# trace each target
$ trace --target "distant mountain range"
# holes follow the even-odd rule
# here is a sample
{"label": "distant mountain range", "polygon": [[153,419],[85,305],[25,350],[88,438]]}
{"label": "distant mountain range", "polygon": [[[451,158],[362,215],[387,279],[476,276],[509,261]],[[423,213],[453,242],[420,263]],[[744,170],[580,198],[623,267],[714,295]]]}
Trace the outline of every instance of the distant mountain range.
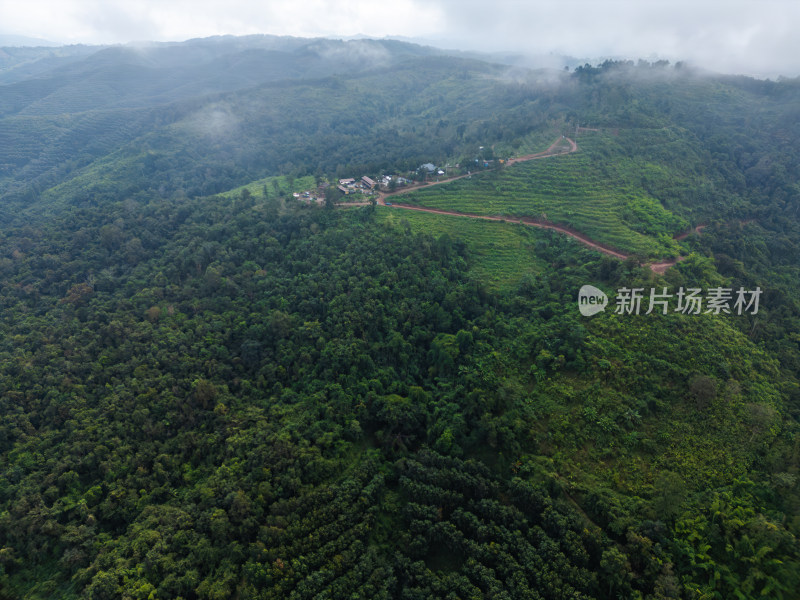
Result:
{"label": "distant mountain range", "polygon": [[9,34],[0,34],[0,48],[7,47],[26,47],[49,46],[59,46],[59,43],[40,38]]}
{"label": "distant mountain range", "polygon": [[741,94],[759,108],[763,94],[774,94],[781,114],[789,109],[796,85],[773,89],[766,81],[712,75],[695,78],[691,69],[629,64],[599,72],[578,65],[578,59],[554,56],[531,58],[510,54],[479,55],[386,39],[337,40],[255,35],[241,37],[221,36],[170,43],[147,43],[109,46],[9,47],[0,49],[0,196],[5,207],[9,201],[97,202],[127,194],[202,195],[218,193],[270,175],[381,171],[409,164],[455,160],[467,149],[501,140],[515,142],[549,120],[604,119],[611,125],[671,125],[676,111],[694,114],[717,85],[729,86],[730,95],[714,111],[736,110],[731,102]]}
{"label": "distant mountain range", "polygon": [[[425,90],[457,75],[470,78],[473,74],[500,73],[501,68],[473,60],[447,56],[444,51],[396,41],[310,39],[259,35],[243,37],[222,36],[182,42],[99,47],[5,48],[0,60],[0,192],[5,197],[34,197],[60,183],[85,176],[75,189],[83,193],[107,178],[97,172],[102,158],[112,179],[138,177],[166,164],[154,156],[181,162],[178,171],[189,177],[187,193],[213,193],[280,170],[280,165],[308,165],[308,150],[290,150],[299,146],[329,149],[325,157],[346,163],[374,152],[353,147],[352,142],[375,127],[384,128],[391,117],[397,119],[428,147],[443,140],[424,133],[434,115],[419,116],[428,106],[400,107],[405,102],[417,102]],[[238,123],[236,142],[220,137],[226,124]],[[400,139],[401,153],[416,152],[417,143]],[[475,83],[486,91],[496,84],[482,76]],[[474,105],[476,100],[464,95],[453,99],[459,105]],[[139,190],[156,181],[150,177],[133,185]],[[418,164],[428,159],[428,150],[413,158]],[[203,183],[213,171],[216,183],[208,187]],[[230,172],[219,181],[219,168]],[[335,169],[337,163],[326,162],[322,167]],[[135,164],[130,173],[122,166]],[[481,114],[489,116],[490,103]],[[174,177],[167,187],[174,192]],[[328,112],[333,118],[319,119]]]}
{"label": "distant mountain range", "polygon": [[[475,56],[394,40],[306,39],[258,35],[117,46],[9,47],[0,50],[0,598],[234,598],[259,600],[327,598],[562,598],[599,599],[796,598],[800,581],[800,79],[775,81],[701,73],[685,65],[622,61],[542,67],[511,55]],[[386,176],[416,184],[340,205],[339,178]],[[585,318],[576,302],[587,283],[612,299],[606,311]],[[446,167],[441,180],[418,169],[427,163]],[[745,295],[759,303],[735,314]],[[324,195],[324,207],[303,199]]]}

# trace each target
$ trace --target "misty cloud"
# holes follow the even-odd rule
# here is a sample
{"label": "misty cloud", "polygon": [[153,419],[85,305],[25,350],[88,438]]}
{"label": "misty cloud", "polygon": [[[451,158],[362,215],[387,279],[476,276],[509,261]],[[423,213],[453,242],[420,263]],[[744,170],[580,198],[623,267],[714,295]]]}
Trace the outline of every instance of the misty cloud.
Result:
{"label": "misty cloud", "polygon": [[388,50],[379,43],[371,40],[353,40],[343,43],[333,43],[323,40],[312,45],[309,49],[317,53],[321,58],[339,63],[344,62],[351,63],[355,65],[368,65],[377,67],[389,63],[390,55]]}
{"label": "misty cloud", "polygon": [[234,115],[232,107],[224,103],[219,103],[205,107],[190,117],[184,125],[194,134],[211,141],[224,141],[232,138],[239,133],[240,119]]}
{"label": "misty cloud", "polygon": [[768,76],[800,76],[800,39],[795,30],[800,20],[800,4],[793,0],[733,0],[723,3],[713,0],[605,0],[539,0],[535,1],[501,0],[490,4],[482,0],[400,0],[385,4],[364,0],[337,2],[328,0],[272,1],[268,3],[238,0],[221,3],[210,0],[144,0],[135,3],[119,0],[30,0],[23,3],[0,0],[1,32],[69,42],[104,43],[143,40],[173,41],[213,35],[266,33],[312,37],[365,35],[425,39],[443,47],[485,51],[515,51],[539,55],[560,54],[593,60],[607,57],[683,60],[714,70]]}
{"label": "misty cloud", "polygon": [[462,46],[469,44],[473,48],[486,51],[517,50],[538,54],[555,53],[588,58],[607,57],[684,60],[715,70],[765,75],[800,75],[800,40],[795,30],[800,18],[800,4],[784,0],[711,2],[707,0],[656,0],[644,2],[613,0],[600,2],[581,0],[498,3],[489,9],[485,3],[477,0],[436,0],[450,18],[444,35]]}
{"label": "misty cloud", "polygon": [[438,30],[442,15],[434,3],[417,0],[394,0],[390,6],[366,0],[340,2],[328,0],[281,0],[266,2],[256,2],[252,0],[231,0],[221,3],[216,0],[140,0],[134,3],[124,0],[30,0],[24,3],[0,0],[0,32],[37,37],[68,43],[124,43],[143,40],[164,41],[180,41],[192,38],[226,34],[241,35],[262,33],[308,37],[368,35],[428,35]]}

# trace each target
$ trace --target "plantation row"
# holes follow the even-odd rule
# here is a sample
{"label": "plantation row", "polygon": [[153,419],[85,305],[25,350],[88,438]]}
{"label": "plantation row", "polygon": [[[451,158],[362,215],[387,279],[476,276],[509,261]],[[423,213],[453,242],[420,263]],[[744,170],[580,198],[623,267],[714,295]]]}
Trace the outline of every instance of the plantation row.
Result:
{"label": "plantation row", "polygon": [[563,123],[558,121],[554,121],[548,124],[549,126],[543,130],[532,133],[519,140],[517,146],[514,150],[515,155],[520,156],[537,153],[548,147],[552,142],[552,131],[557,131],[559,127],[563,127]]}
{"label": "plantation row", "polygon": [[411,211],[400,212],[389,209],[381,209],[378,214],[378,218],[385,223],[397,227],[409,227],[416,233],[425,233],[437,238],[442,235],[447,235],[453,239],[463,242],[470,250],[471,268],[476,278],[487,283],[490,288],[505,289],[513,287],[525,278],[540,272],[545,266],[541,258],[537,257],[535,249],[542,244],[547,244],[548,234],[542,231],[517,225]]}
{"label": "plantation row", "polygon": [[485,173],[404,196],[404,200],[440,209],[489,215],[528,216],[572,227],[596,240],[624,251],[653,256],[669,256],[678,254],[677,246],[670,239],[672,235],[685,228],[689,224],[665,210],[657,200],[637,190],[614,172],[600,164],[590,142],[587,149],[573,155],[528,162],[511,166],[499,172]]}
{"label": "plantation row", "polygon": [[[404,501],[405,542],[411,559],[426,559],[425,568],[410,584],[403,597],[442,597],[453,590],[460,598],[574,598],[584,600],[611,592],[623,594],[632,592],[627,580],[605,572],[598,578],[596,573],[610,560],[624,560],[624,555],[599,536],[597,529],[564,504],[552,498],[543,487],[514,478],[508,484],[496,480],[482,464],[443,456],[431,451],[423,451],[400,463],[400,490]],[[654,584],[651,576],[641,578],[636,584],[646,589]],[[657,557],[644,555],[642,559],[646,565]]]}
{"label": "plantation row", "polygon": [[715,170],[713,155],[701,145],[695,135],[679,126],[651,129],[622,129],[616,135],[599,137],[595,132],[580,137],[581,149],[586,149],[592,154],[596,164],[624,184],[643,191],[660,202],[668,211],[679,213],[695,224],[713,218],[729,218],[744,204],[742,195],[748,190],[743,177],[734,173],[727,173],[723,179]]}
{"label": "plantation row", "polygon": [[117,110],[113,111],[98,111],[71,116],[49,117],[13,117],[0,121],[0,136],[9,142],[0,145],[0,164],[14,165],[15,179],[33,182],[41,188],[45,188],[54,181],[89,161],[94,154],[107,152],[139,134],[151,121],[145,111]]}

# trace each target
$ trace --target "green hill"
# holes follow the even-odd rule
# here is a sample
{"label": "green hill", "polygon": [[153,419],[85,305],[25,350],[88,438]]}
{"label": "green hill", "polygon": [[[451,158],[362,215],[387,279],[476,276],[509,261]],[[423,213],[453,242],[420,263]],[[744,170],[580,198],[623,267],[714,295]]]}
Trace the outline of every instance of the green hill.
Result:
{"label": "green hill", "polygon": [[[570,73],[528,72],[395,42],[353,43],[257,37],[202,40],[150,49],[112,48],[89,53],[20,56],[16,75],[0,73],[0,148],[0,598],[510,598],[794,598],[800,585],[800,501],[798,435],[800,408],[800,202],[798,81],[769,82],[696,73],[684,67],[610,62]],[[290,194],[345,176],[401,174],[411,178],[423,162],[473,171],[470,177],[395,197],[399,201],[469,213],[545,217],[638,257],[623,261],[598,253],[559,233],[518,225],[371,205],[346,208],[303,203]],[[758,310],[686,314],[674,309],[679,289],[762,290]],[[494,168],[472,165],[543,150],[561,134],[575,138],[578,152]],[[609,296],[605,311],[588,318],[579,313],[578,290],[593,284]],[[639,265],[639,257],[685,257],[661,276]],[[626,288],[644,292],[641,315],[617,311]],[[673,295],[670,311],[645,314],[651,291]],[[678,242],[672,236],[702,223],[703,230]]]}
{"label": "green hill", "polygon": [[670,240],[672,236],[688,228],[688,222],[664,208],[664,204],[644,191],[638,181],[631,181],[629,176],[647,177],[650,170],[657,177],[677,179],[674,175],[659,165],[646,162],[646,156],[635,162],[619,152],[619,145],[625,145],[624,133],[620,140],[613,140],[601,135],[579,137],[579,152],[568,156],[556,156],[511,165],[499,172],[481,173],[469,178],[403,195],[398,201],[447,210],[477,214],[535,218],[567,226],[586,234],[595,240],[625,252],[638,253],[644,256],[663,256],[678,255],[677,245]]}

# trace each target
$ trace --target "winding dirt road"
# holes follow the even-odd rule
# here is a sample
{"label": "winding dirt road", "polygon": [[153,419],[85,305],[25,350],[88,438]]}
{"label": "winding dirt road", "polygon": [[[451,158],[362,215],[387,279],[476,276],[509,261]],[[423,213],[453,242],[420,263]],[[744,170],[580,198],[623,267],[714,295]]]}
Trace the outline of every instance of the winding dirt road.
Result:
{"label": "winding dirt road", "polygon": [[586,246],[623,260],[629,256],[606,245],[593,241],[588,237],[570,228],[546,221],[533,219],[528,217],[512,217],[474,214],[402,204],[392,204],[393,207],[408,210],[444,215],[499,222],[514,223],[557,231],[579,241]]}
{"label": "winding dirt road", "polygon": [[[556,231],[572,238],[584,245],[605,254],[623,260],[627,259],[631,256],[609,246],[595,241],[574,229],[547,221],[534,219],[529,217],[512,217],[474,214],[402,204],[393,204],[391,206],[400,209],[444,215],[500,222],[513,223]],[[642,263],[642,266],[648,266],[653,273],[664,274],[668,269],[686,258],[682,255],[677,258],[655,263]],[[680,235],[683,240],[691,231]],[[679,235],[674,238],[679,240]]]}
{"label": "winding dirt road", "polygon": [[701,224],[687,231],[677,235],[674,238],[675,240],[680,241],[687,238],[690,235],[694,233],[699,234],[707,227],[707,224]]}
{"label": "winding dirt road", "polygon": [[[506,164],[511,165],[520,162],[526,162],[526,161],[576,152],[578,149],[576,142],[570,138],[562,137],[554,142],[544,151],[537,153],[509,159]],[[567,141],[570,146],[569,150],[556,151],[557,146],[563,141]]]}
{"label": "winding dirt road", "polygon": [[[405,204],[399,204],[392,202],[391,206],[400,209],[444,215],[492,221],[514,223],[556,231],[572,238],[584,245],[607,255],[625,260],[631,256],[611,247],[593,240],[587,236],[569,227],[560,225],[544,220],[527,217],[510,217],[459,212]],[[510,159],[505,163],[508,165],[572,153],[577,151],[578,147],[575,141],[565,136],[557,139],[544,151]],[[472,176],[468,174],[453,177],[388,193],[379,192],[377,196],[377,204],[386,206],[386,199]],[[687,257],[680,256],[676,258],[657,263],[643,263],[655,273],[664,274],[668,269]],[[684,239],[692,233],[699,233],[707,226],[703,224],[683,233],[676,235],[674,239],[679,241]],[[356,202],[344,204],[340,206],[368,206],[371,202]],[[563,141],[567,141],[570,147],[566,150],[556,150]]]}
{"label": "winding dirt road", "polygon": [[[563,137],[557,139],[544,151],[537,153],[509,159],[505,164],[508,165],[572,153],[578,150],[577,144],[570,138]],[[405,188],[391,192],[378,192],[377,203],[384,206],[385,198],[392,197],[413,192],[465,178],[472,177],[472,173],[456,176]],[[563,141],[567,141],[571,147],[567,150],[557,150],[557,148]]]}

